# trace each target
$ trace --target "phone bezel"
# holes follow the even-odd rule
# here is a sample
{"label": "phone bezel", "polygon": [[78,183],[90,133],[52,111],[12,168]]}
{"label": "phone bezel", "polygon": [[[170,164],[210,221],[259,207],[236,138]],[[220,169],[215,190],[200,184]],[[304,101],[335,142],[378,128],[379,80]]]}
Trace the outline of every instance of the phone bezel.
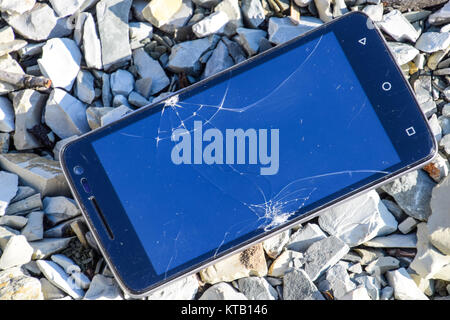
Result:
{"label": "phone bezel", "polygon": [[[139,241],[128,242],[130,238],[130,223],[125,213],[117,211],[118,196],[113,197],[114,190],[109,182],[101,184],[102,191],[93,187],[93,193],[97,196],[99,192],[109,196],[108,210],[108,220],[125,222],[127,226],[124,230],[115,230],[115,239],[109,239],[101,221],[89,205],[88,197],[82,190],[70,170],[72,164],[84,164],[86,177],[108,180],[90,144],[93,139],[105,135],[142,117],[146,117],[161,110],[155,107],[158,103],[142,108],[116,122],[88,133],[69,143],[62,148],[60,158],[64,173],[69,183],[70,187],[97,242],[101,251],[122,288],[131,296],[140,297],[150,293],[162,285],[170,283],[182,276],[191,274],[226,257],[287,229],[294,225],[313,218],[323,211],[343,201],[354,197],[402,174],[415,169],[433,158],[437,151],[436,143],[429,128],[425,117],[419,107],[409,83],[401,75],[401,80],[397,77],[401,71],[383,40],[382,36],[375,26],[370,30],[371,22],[365,14],[354,12],[325,24],[318,28],[212,76],[174,94],[180,94],[197,89],[222,76],[239,68],[243,69],[250,64],[287,47],[313,38],[332,29],[340,41],[348,41],[351,36],[346,39],[339,38],[336,30],[345,30],[347,34],[358,30],[357,24],[366,27],[367,46],[376,53],[380,53],[380,49],[388,53],[392,68],[384,68],[390,70],[395,69],[396,81],[401,81],[402,89],[407,88],[409,95],[401,94],[399,98],[396,94],[403,91],[394,90],[389,93],[385,93],[384,100],[374,104],[374,108],[387,109],[391,114],[381,116],[399,126],[403,125],[402,120],[406,117],[400,117],[406,107],[396,109],[390,107],[388,101],[409,99],[408,104],[415,104],[418,111],[414,124],[422,125],[421,130],[417,130],[417,135],[408,139],[416,146],[421,142],[428,142],[421,154],[415,161],[408,161],[408,165],[402,165],[400,169],[388,175],[380,177],[361,187],[350,191],[328,203],[315,209],[261,235],[232,247],[216,256],[205,260],[151,285],[139,288],[131,279],[129,270],[125,270],[124,264],[132,261],[137,273],[149,269],[144,267],[147,263],[145,251]],[[368,73],[373,72],[373,78],[382,73],[379,66],[386,66],[380,62],[364,67],[370,69]],[[350,52],[343,47],[344,51],[353,67],[356,52]],[[362,84],[371,102],[373,92]],[[125,247],[134,249],[129,251],[120,244],[121,239],[128,239]],[[134,274],[135,279],[140,278],[145,282],[145,277]],[[381,39],[381,41],[368,41],[374,37]],[[360,80],[361,73],[355,72]],[[378,44],[378,48],[369,47]],[[143,252],[144,256],[135,252]],[[376,85],[372,81],[369,85]],[[360,40],[354,37],[354,41]],[[391,140],[393,135],[389,134]]]}

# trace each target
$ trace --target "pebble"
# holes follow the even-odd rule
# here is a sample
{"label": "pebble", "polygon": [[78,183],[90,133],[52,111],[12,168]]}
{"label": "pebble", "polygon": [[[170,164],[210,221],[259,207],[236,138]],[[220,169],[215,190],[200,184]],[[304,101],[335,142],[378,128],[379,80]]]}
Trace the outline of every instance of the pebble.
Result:
{"label": "pebble", "polygon": [[417,238],[415,234],[409,234],[405,235],[397,234],[393,234],[388,236],[380,237],[375,238],[364,243],[365,246],[377,248],[415,248],[417,243]]}
{"label": "pebble", "polygon": [[254,29],[258,28],[265,19],[265,13],[262,5],[260,0],[243,0],[241,6],[242,14],[245,22],[250,28],[254,28]]}
{"label": "pebble", "polygon": [[18,175],[4,171],[0,171],[0,217],[4,215],[9,204],[16,194],[18,190]]}
{"label": "pebble", "polygon": [[200,300],[248,300],[246,296],[236,290],[230,285],[224,282],[220,282],[212,286],[205,291],[199,299]]}
{"label": "pebble", "polygon": [[384,205],[376,191],[371,191],[324,212],[319,218],[319,226],[328,233],[337,237],[346,243],[350,247],[356,246],[369,240],[375,237],[389,234],[397,230],[397,222],[393,216]]}
{"label": "pebble", "polygon": [[31,261],[33,251],[32,247],[28,244],[27,239],[22,235],[12,235],[9,239],[4,248],[0,258],[0,270],[4,270],[8,269],[12,267],[19,266],[27,263]]}
{"label": "pebble", "polygon": [[290,230],[286,230],[276,235],[271,237],[266,240],[264,240],[262,244],[265,252],[270,258],[275,259],[280,255],[283,249],[289,240],[290,234]]}
{"label": "pebble", "polygon": [[[43,75],[50,79],[52,82],[52,86],[56,88],[58,87],[70,91],[72,87],[80,69],[81,58],[82,56],[77,44],[72,39],[66,38],[54,38],[47,41],[47,42],[42,49],[42,58],[38,60],[39,67]],[[64,69],[64,73],[60,71]]]}
{"label": "pebble", "polygon": [[400,268],[393,271],[386,272],[386,277],[389,283],[389,286],[394,289],[394,295],[397,300],[429,300],[424,294],[417,286],[411,277],[408,273],[405,268]]}
{"label": "pebble", "polygon": [[322,292],[326,291],[330,291],[333,297],[338,300],[343,296],[356,288],[355,284],[350,278],[345,267],[339,263],[326,270],[325,279],[319,282],[319,288]]}
{"label": "pebble", "polygon": [[99,70],[103,68],[102,55],[101,44],[96,28],[95,22],[93,16],[90,14],[88,14],[84,23],[83,30],[83,52],[85,61],[88,68],[99,69]]}
{"label": "pebble", "polygon": [[31,277],[27,276],[23,273],[19,267],[14,267],[0,272],[0,283],[2,284],[0,287],[0,300],[43,300],[43,295],[41,289],[41,285],[38,279]]}
{"label": "pebble", "polygon": [[[151,95],[157,94],[158,93],[169,85],[170,81],[166,74],[164,70],[161,66],[159,62],[148,55],[143,48],[141,48],[133,51],[133,61],[139,75],[142,78],[136,81],[136,88],[143,96],[147,98]],[[144,89],[150,86],[147,84],[151,84],[151,88],[149,94],[148,89]],[[148,93],[147,97],[146,93]]]}
{"label": "pebble", "polygon": [[225,25],[230,21],[228,15],[223,11],[217,11],[206,17],[192,26],[192,31],[198,38],[202,38],[210,35],[216,33],[224,33]]}
{"label": "pebble", "polygon": [[7,215],[20,215],[22,216],[34,211],[38,211],[42,209],[42,205],[41,196],[40,194],[35,194],[33,195],[28,197],[22,200],[12,203],[7,207],[6,212]]}
{"label": "pebble", "polygon": [[205,69],[202,76],[203,79],[211,76],[232,66],[233,66],[234,62],[229,53],[227,46],[221,40],[214,50],[211,56],[208,60],[206,64]]}
{"label": "pebble", "polygon": [[440,50],[446,50],[450,45],[450,33],[446,32],[445,33],[433,32],[424,32],[417,41],[415,47],[423,52],[430,53],[436,52]]}
{"label": "pebble", "polygon": [[334,236],[330,236],[312,244],[307,250],[304,255],[305,261],[305,270],[309,277],[314,281],[325,271],[330,267],[334,265],[344,256],[348,253],[349,249],[348,245],[338,238]]}
{"label": "pebble", "polygon": [[26,237],[26,238],[29,242],[43,239],[44,232],[43,223],[44,213],[41,211],[35,211],[37,212],[32,212],[27,215],[28,222],[27,223],[25,227],[21,230],[21,234]]}
{"label": "pebble", "polygon": [[316,18],[310,17],[302,17],[299,22],[299,24],[295,24],[288,18],[284,18],[270,17],[268,27],[269,41],[277,45],[286,42],[311,30],[321,25],[322,21]]}
{"label": "pebble", "polygon": [[392,10],[392,11],[384,15],[382,21],[377,22],[381,29],[397,41],[410,41],[414,43],[416,42],[420,35],[417,31],[407,19],[403,16],[399,10]]}
{"label": "pebble", "polygon": [[286,246],[287,249],[296,251],[300,252],[304,252],[308,249],[310,245],[317,241],[321,240],[327,237],[326,235],[320,228],[317,224],[309,223],[304,226],[300,227],[296,232],[292,234]]}
{"label": "pebble", "polygon": [[10,172],[17,174],[23,184],[30,186],[37,190],[42,196],[53,195],[66,195],[70,194],[67,182],[57,161],[52,160],[29,153],[21,153],[19,154],[10,153],[6,154],[0,154],[0,167]]}
{"label": "pebble", "polygon": [[321,293],[319,291],[316,286],[305,271],[301,269],[295,269],[286,274],[283,278],[283,300],[325,300]]}
{"label": "pebble", "polygon": [[90,129],[86,118],[85,111],[86,107],[84,103],[69,94],[63,90],[57,88],[53,90],[48,99],[44,114],[46,123],[58,137],[64,139],[76,135],[80,135],[89,131]]}
{"label": "pebble", "polygon": [[76,79],[75,93],[78,99],[85,103],[90,104],[92,103],[95,98],[94,77],[89,71],[84,70],[80,70]]}
{"label": "pebble", "polygon": [[398,205],[402,208],[405,213],[414,218],[422,221],[427,219],[431,213],[430,206],[431,193],[435,184],[428,175],[421,170],[417,170],[406,174],[390,183],[381,187],[382,189],[394,198]]}
{"label": "pebble", "polygon": [[72,275],[74,273],[80,273],[81,271],[80,267],[71,259],[62,254],[54,254],[51,256],[51,260],[61,266],[68,275]]}
{"label": "pebble", "polygon": [[236,41],[243,47],[249,57],[257,54],[259,50],[260,42],[261,39],[266,37],[267,33],[263,30],[259,30],[243,28],[238,28],[237,31],[238,36],[236,37]]}
{"label": "pebble", "polygon": [[289,250],[285,250],[273,261],[269,268],[268,272],[268,276],[281,278],[287,273],[291,271],[295,268],[300,268],[303,264],[303,254],[295,251]]}
{"label": "pebble", "polygon": [[27,223],[28,219],[24,217],[18,216],[9,215],[5,215],[5,216],[0,217],[0,225],[4,225],[10,227],[14,229],[22,229]]}
{"label": "pebble", "polygon": [[193,300],[197,293],[199,288],[199,284],[196,275],[191,275],[180,279],[167,285],[160,289],[153,292],[148,296],[148,300]]}
{"label": "pebble", "polygon": [[60,251],[68,247],[69,243],[74,237],[68,238],[44,238],[43,240],[35,241],[30,243],[33,249],[33,253],[32,258],[33,260],[44,259],[55,253]]}
{"label": "pebble", "polygon": [[443,253],[450,256],[450,218],[448,210],[450,206],[450,200],[448,196],[450,191],[450,176],[448,176],[432,189],[431,207],[432,213],[428,220],[428,229],[430,242]]}
{"label": "pebble", "polygon": [[419,50],[409,44],[396,42],[388,42],[388,46],[391,50],[398,64],[401,65],[405,64],[411,61],[419,54]]}
{"label": "pebble", "polygon": [[250,300],[277,300],[278,296],[277,292],[269,283],[265,278],[259,277],[249,277],[245,278],[238,279],[238,286],[240,291]]}
{"label": "pebble", "polygon": [[115,108],[110,111],[101,117],[101,126],[105,126],[113,122],[118,120],[129,113],[133,110],[124,105]]}
{"label": "pebble", "polygon": [[43,200],[43,205],[45,214],[48,221],[52,226],[56,225],[61,222],[78,216],[82,213],[74,200],[63,196],[58,196],[56,197],[45,197]]}

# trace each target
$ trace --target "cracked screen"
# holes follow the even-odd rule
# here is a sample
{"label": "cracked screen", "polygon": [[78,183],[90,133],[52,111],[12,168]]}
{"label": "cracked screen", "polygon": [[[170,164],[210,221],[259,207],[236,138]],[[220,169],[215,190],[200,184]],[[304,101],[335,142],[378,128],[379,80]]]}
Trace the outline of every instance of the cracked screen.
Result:
{"label": "cracked screen", "polygon": [[120,129],[93,142],[93,146],[157,274],[166,275],[171,270],[191,262],[213,257],[224,250],[278,226],[304,213],[301,209],[371,176],[399,163],[400,159],[360,84],[334,34],[330,32],[309,42],[248,64],[245,68],[235,70],[199,87],[171,97],[160,103],[160,111]]}

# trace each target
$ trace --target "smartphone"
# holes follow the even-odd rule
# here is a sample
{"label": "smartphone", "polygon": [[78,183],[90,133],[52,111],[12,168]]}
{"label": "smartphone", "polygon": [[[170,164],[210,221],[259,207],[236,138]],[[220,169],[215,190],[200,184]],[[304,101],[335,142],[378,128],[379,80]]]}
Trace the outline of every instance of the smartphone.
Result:
{"label": "smartphone", "polygon": [[317,215],[325,209],[397,177],[430,161],[436,153],[436,143],[411,89],[378,30],[364,13],[350,13],[290,41],[280,45],[171,95],[161,101],[140,109],[115,122],[86,134],[68,144],[62,149],[60,158],[66,178],[104,257],[123,290],[134,297],[141,297],[181,277],[198,271],[226,257]]}

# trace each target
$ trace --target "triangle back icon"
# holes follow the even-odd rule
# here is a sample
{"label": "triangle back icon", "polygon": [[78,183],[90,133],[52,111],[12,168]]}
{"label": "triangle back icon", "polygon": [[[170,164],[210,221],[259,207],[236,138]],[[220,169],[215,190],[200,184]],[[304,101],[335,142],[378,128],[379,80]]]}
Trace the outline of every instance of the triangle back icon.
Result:
{"label": "triangle back icon", "polygon": [[361,44],[364,45],[366,45],[366,37],[363,38],[357,41]]}

